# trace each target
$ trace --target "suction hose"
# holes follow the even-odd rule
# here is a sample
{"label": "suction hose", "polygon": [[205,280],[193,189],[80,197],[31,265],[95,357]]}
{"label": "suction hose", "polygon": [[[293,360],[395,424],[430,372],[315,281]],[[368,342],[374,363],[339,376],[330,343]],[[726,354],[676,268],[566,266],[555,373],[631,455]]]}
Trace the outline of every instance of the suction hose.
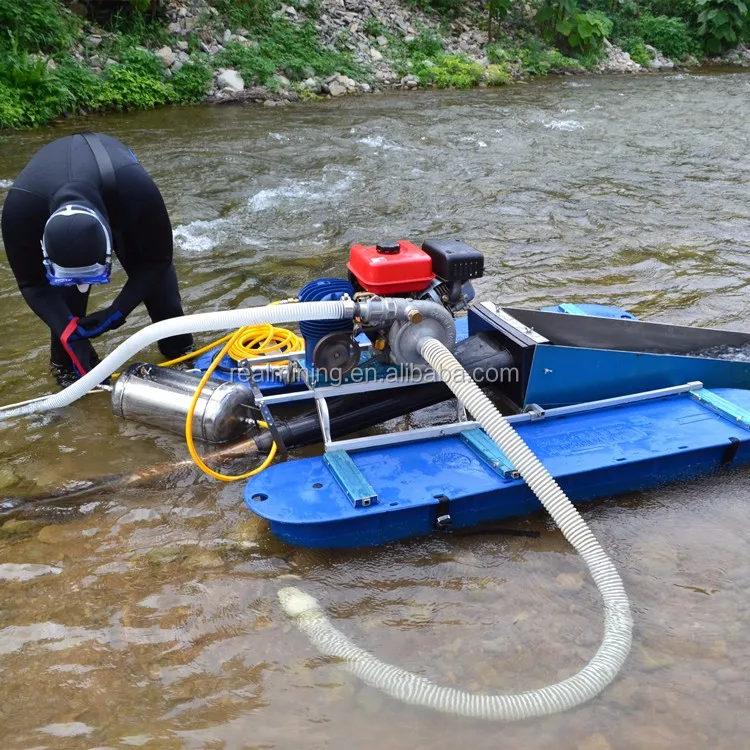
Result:
{"label": "suction hose", "polygon": [[335,320],[353,317],[354,311],[353,303],[338,301],[317,302],[277,305],[240,309],[232,311],[205,313],[174,318],[152,324],[140,330],[120,345],[87,374],[68,387],[43,399],[14,408],[0,411],[0,421],[31,414],[45,412],[70,405],[96,387],[142,349],[162,339],[180,334],[229,329],[268,323],[272,324],[316,320]]}
{"label": "suction hose", "polygon": [[603,598],[605,616],[603,641],[595,655],[581,671],[571,677],[550,686],[514,695],[482,695],[438,685],[406,670],[383,662],[354,644],[334,627],[314,598],[293,586],[279,590],[279,598],[286,612],[322,653],[342,660],[346,668],[369,685],[405,703],[422,706],[450,714],[488,720],[519,720],[561,712],[586,702],[602,691],[615,677],[627,658],[632,642],[632,621],[629,602],[618,572],[575,508],[546,469],[443,344],[432,338],[426,338],[420,345],[421,354],[501,449],[548,511],[568,540],[584,560]]}

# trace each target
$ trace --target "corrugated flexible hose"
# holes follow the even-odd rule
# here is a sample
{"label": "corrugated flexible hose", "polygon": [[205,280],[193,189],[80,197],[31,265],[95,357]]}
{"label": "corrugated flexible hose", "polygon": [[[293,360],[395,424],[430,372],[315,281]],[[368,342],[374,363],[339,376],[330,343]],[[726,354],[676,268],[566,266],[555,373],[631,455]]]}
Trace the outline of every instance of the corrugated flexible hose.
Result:
{"label": "corrugated flexible hose", "polygon": [[84,396],[144,348],[162,339],[181,334],[230,329],[236,329],[243,326],[296,322],[308,320],[339,320],[351,316],[342,302],[334,301],[316,302],[276,305],[191,315],[170,319],[152,324],[140,330],[120,345],[84,376],[63,390],[47,397],[12,409],[0,410],[0,421],[31,414],[45,412],[67,406]]}
{"label": "corrugated flexible hose", "polygon": [[621,579],[615,567],[573,505],[546,469],[444,345],[436,340],[428,338],[421,345],[421,354],[501,449],[545,507],[568,540],[584,560],[602,596],[604,607],[604,634],[601,646],[590,661],[577,674],[550,686],[513,695],[493,695],[477,694],[439,685],[402,668],[387,664],[355,645],[331,623],[316,600],[296,587],[285,587],[279,591],[279,598],[286,612],[323,654],[341,659],[344,667],[371,686],[403,702],[465,717],[504,721],[519,720],[561,712],[581,704],[596,696],[616,677],[630,652],[633,625],[629,602]]}

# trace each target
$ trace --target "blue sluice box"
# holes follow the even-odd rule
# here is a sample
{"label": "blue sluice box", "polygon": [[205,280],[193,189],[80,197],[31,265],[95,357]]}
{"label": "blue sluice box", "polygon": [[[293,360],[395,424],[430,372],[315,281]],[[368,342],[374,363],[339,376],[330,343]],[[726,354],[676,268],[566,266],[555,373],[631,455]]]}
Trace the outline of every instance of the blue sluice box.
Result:
{"label": "blue sluice box", "polygon": [[[482,430],[471,429],[457,435],[336,454],[334,462],[330,454],[275,465],[248,482],[244,498],[251,511],[269,521],[273,534],[292,545],[316,548],[339,548],[378,545],[430,533],[441,527],[457,529],[528,514],[542,509],[539,501]],[[554,409],[538,417],[526,413],[507,418],[573,502],[581,502],[701,476],[727,465],[739,466],[750,460],[750,390],[723,388],[711,391],[690,383],[677,393],[652,392],[620,405],[604,402]],[[354,501],[369,494],[368,506]]]}

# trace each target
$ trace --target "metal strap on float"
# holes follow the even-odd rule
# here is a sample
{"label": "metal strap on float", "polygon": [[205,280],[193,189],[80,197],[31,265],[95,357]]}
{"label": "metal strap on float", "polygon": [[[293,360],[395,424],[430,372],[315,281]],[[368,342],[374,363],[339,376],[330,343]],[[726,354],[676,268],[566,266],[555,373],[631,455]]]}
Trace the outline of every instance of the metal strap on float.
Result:
{"label": "metal strap on float", "polygon": [[690,398],[714,413],[732,423],[746,430],[750,430],[750,411],[730,401],[707,389],[702,388],[689,391]]}

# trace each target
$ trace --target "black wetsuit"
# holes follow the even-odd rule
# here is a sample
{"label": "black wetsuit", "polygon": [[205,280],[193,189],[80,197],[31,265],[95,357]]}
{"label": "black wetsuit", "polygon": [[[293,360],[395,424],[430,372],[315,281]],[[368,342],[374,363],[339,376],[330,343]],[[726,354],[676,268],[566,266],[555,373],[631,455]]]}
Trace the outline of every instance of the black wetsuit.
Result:
{"label": "black wetsuit", "polygon": [[[111,160],[115,173],[115,188],[105,199],[101,173],[91,148],[81,135],[63,137],[47,145],[37,152],[18,177],[7,195],[2,216],[2,235],[9,263],[25,300],[31,308],[52,330],[52,363],[63,364],[70,361],[59,340],[71,317],[85,317],[89,292],[82,293],[75,287],[54,287],[47,282],[41,247],[46,220],[59,207],[69,203],[90,205],[108,220],[114,239],[114,251],[128,278],[111,307],[126,317],[143,301],[153,323],[183,314],[177,279],[173,263],[173,239],[171,223],[162,197],[156,185],[129,148],[113,137],[97,134]],[[189,334],[168,338],[159,342],[160,351],[169,359],[191,350],[193,340]]]}

